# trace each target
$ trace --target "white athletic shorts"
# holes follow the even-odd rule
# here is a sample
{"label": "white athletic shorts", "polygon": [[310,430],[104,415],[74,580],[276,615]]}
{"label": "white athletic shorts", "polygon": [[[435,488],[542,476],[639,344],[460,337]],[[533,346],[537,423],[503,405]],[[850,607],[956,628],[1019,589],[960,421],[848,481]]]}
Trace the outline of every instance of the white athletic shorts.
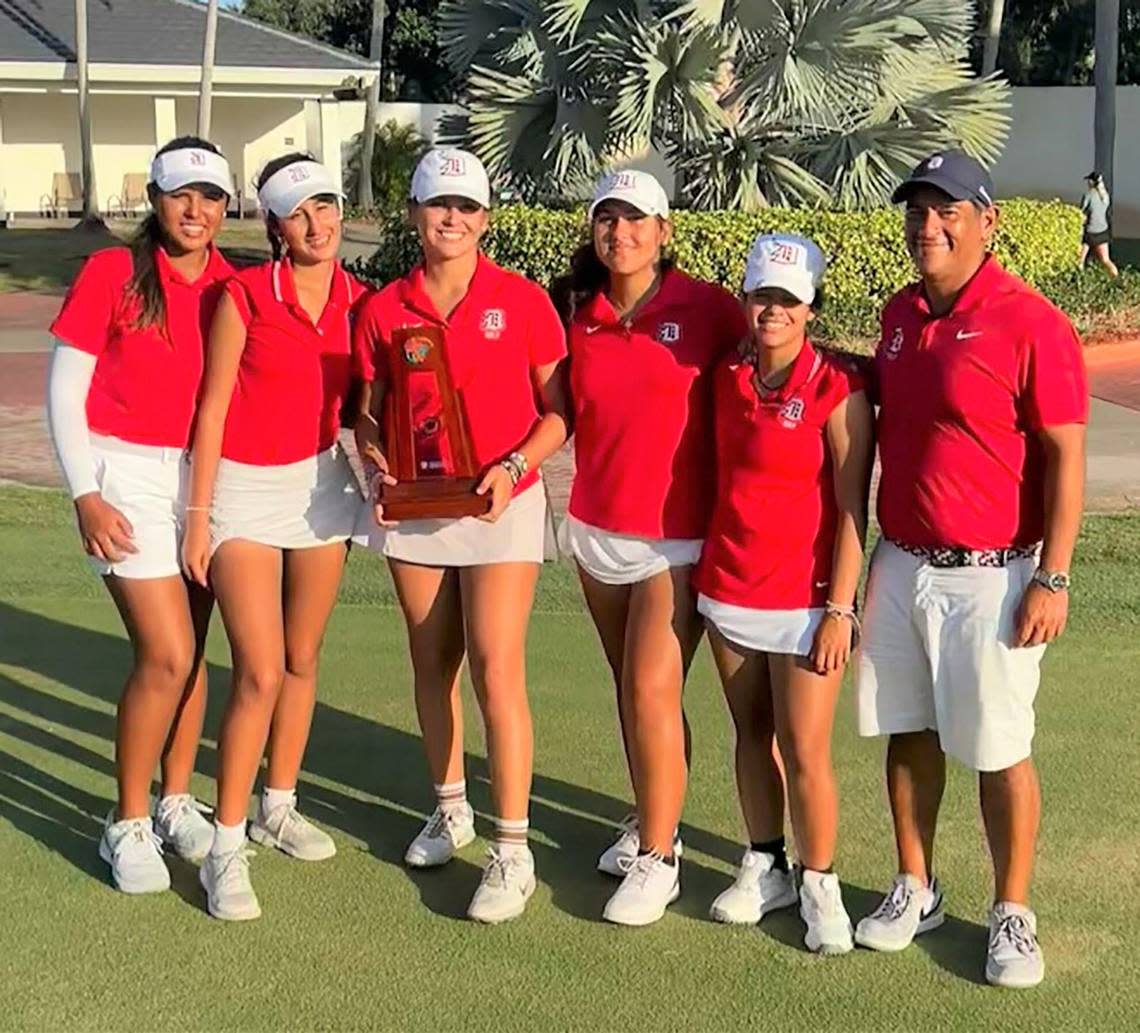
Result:
{"label": "white athletic shorts", "polygon": [[698,596],[697,609],[723,637],[735,645],[750,651],[801,656],[810,656],[816,632],[825,614],[824,608],[788,610],[759,609],[739,606],[714,600],[702,593]]}
{"label": "white athletic shorts", "polygon": [[158,578],[179,575],[182,522],[182,505],[188,485],[189,468],[182,449],[136,444],[111,437],[92,434],[90,438],[95,467],[95,477],[102,498],[122,512],[133,528],[133,543],[138,551],[113,564],[88,556],[90,567],[101,576],[111,575],[132,579]]}
{"label": "white athletic shorts", "polygon": [[936,730],[944,751],[977,771],[1006,770],[1030,755],[1035,722],[1033,705],[1040,678],[1040,662],[1046,647],[1015,648],[1012,644],[1018,606],[1037,566],[1034,558],[1014,559],[1004,568],[974,567],[939,569],[886,541],[880,541],[873,556],[867,588],[862,641],[855,666],[859,733],[866,736]]}
{"label": "white athletic shorts", "polygon": [[391,528],[381,528],[375,522],[372,507],[367,508],[367,546],[385,557],[424,566],[445,567],[477,566],[513,562],[543,563],[547,496],[540,478],[513,498],[497,521],[492,523],[474,516],[400,521]]}
{"label": "white athletic shorts", "polygon": [[330,449],[295,463],[266,466],[238,463],[224,458],[219,462],[210,521],[212,551],[230,539],[242,539],[283,549],[302,549],[345,541],[353,535],[364,503],[344,450],[337,444]]}
{"label": "white athletic shorts", "polygon": [[673,567],[697,564],[700,555],[703,539],[654,539],[615,533],[587,524],[568,514],[559,531],[559,548],[565,553],[571,555],[590,576],[605,584],[620,585],[641,582]]}

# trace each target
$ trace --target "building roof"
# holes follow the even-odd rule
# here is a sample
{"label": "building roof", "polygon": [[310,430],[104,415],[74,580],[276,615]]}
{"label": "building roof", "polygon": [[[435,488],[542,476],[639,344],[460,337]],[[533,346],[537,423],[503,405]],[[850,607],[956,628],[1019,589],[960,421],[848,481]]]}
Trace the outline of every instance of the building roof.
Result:
{"label": "building roof", "polygon": [[[89,61],[96,64],[197,65],[201,62],[206,6],[194,0],[87,0]],[[215,59],[217,66],[365,70],[373,66],[362,57],[257,22],[221,8],[219,12]],[[75,0],[0,0],[0,62],[75,62]]]}

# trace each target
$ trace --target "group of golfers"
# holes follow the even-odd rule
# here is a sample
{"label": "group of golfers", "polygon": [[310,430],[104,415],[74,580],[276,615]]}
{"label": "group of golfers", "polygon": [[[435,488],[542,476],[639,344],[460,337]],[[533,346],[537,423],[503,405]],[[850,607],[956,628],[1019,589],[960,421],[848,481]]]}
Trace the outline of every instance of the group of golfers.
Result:
{"label": "group of golfers", "polygon": [[[119,702],[116,742],[117,799],[98,846],[118,889],[135,894],[169,888],[164,848],[199,864],[209,914],[232,921],[259,917],[247,839],[313,862],[334,856],[334,839],[299,813],[296,788],[315,706],[321,643],[352,541],[386,556],[406,624],[417,713],[438,805],[404,855],[409,867],[442,866],[477,834],[465,784],[460,673],[466,659],[484,723],[494,812],[492,846],[468,915],[488,924],[519,917],[537,884],[527,825],[534,748],[524,669],[527,626],[543,552],[547,505],[539,468],[573,435],[576,475],[558,541],[573,559],[613,682],[635,809],[596,866],[619,880],[603,917],[622,926],[655,923],[681,892],[681,819],[691,752],[681,693],[695,650],[706,631],[735,728],[735,770],[747,842],[735,881],[710,904],[715,921],[754,924],[772,910],[798,906],[809,951],[898,950],[944,921],[945,903],[932,858],[947,753],[977,772],[995,883],[985,975],[998,986],[1032,987],[1045,971],[1029,895],[1041,798],[1031,753],[1041,654],[1066,626],[1070,563],[1081,517],[1087,392],[1079,341],[1067,318],[989,253],[999,216],[987,171],[960,151],[930,155],[895,192],[919,279],[887,303],[874,361],[860,364],[812,345],[810,327],[825,302],[827,257],[812,240],[778,233],[754,241],[738,295],[688,275],[670,259],[669,198],[651,174],[627,169],[602,178],[588,211],[589,235],[550,291],[496,265],[480,251],[492,207],[487,171],[470,152],[432,149],[415,169],[407,213],[422,242],[422,262],[375,293],[339,264],[343,206],[340,182],[308,154],[287,154],[267,164],[256,184],[273,257],[235,272],[214,244],[234,189],[227,161],[209,141],[183,136],[155,156],[148,191],[153,210],[130,245],[95,253],[83,267],[55,321],[48,418],[87,554],[119,609],[135,656]],[[393,373],[408,358],[395,330],[435,327],[468,422],[486,515],[391,521],[383,491],[397,482],[384,432]],[[853,925],[834,869],[839,807],[830,743],[841,677],[854,664],[859,733],[888,736],[886,780],[896,838],[897,872],[878,907]],[[213,817],[189,792],[205,707],[204,640],[215,600],[231,646],[233,678],[221,730]],[[875,442],[882,465],[876,514],[882,531],[859,607]],[[351,424],[364,470],[363,490],[339,439]],[[247,815],[262,757],[268,762],[252,819]],[[784,838],[786,804],[794,837],[794,864]]]}

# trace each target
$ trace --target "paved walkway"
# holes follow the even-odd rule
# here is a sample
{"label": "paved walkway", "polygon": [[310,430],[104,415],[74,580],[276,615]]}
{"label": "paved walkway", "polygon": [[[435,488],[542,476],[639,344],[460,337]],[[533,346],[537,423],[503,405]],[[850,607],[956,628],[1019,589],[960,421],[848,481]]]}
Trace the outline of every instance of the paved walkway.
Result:
{"label": "paved walkway", "polygon": [[[59,308],[58,296],[27,294],[0,294],[0,480],[40,486],[59,486],[60,480],[46,431],[43,405],[50,339],[45,330]],[[1089,371],[1093,399],[1089,431],[1088,504],[1093,511],[1115,511],[1140,506],[1140,345],[1135,348],[1094,349],[1090,352]],[[573,463],[567,448],[546,465],[547,482],[556,513],[565,512]]]}

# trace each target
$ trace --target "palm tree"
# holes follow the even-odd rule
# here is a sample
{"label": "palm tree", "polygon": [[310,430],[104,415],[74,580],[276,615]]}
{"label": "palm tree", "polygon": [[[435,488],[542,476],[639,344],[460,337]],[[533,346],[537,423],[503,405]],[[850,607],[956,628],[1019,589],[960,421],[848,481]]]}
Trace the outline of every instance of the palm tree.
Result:
{"label": "palm tree", "polygon": [[[375,76],[369,87],[366,106],[361,152],[361,169],[372,170],[381,86],[381,63],[385,10],[385,0],[372,0],[369,58],[375,65]],[[360,207],[367,211],[374,207],[372,175],[360,175],[358,183],[358,202]]]}
{"label": "palm tree", "polygon": [[446,0],[441,6],[441,41],[449,61],[464,80],[463,113],[445,122],[444,132],[479,153],[495,176],[529,195],[574,193],[606,167],[655,147],[678,175],[684,200],[697,207],[755,208],[773,202],[861,207],[883,203],[900,177],[930,150],[956,144],[989,163],[998,158],[1008,127],[1009,90],[1003,82],[975,78],[965,59],[973,21],[973,0],[593,0]]}
{"label": "palm tree", "polygon": [[984,40],[982,66],[982,73],[984,77],[996,72],[998,57],[1001,31],[1003,23],[1005,0],[990,0],[989,15]]}
{"label": "palm tree", "polygon": [[77,88],[81,152],[82,213],[80,227],[100,227],[104,224],[98,211],[94,166],[91,117],[89,105],[87,7],[86,0],[75,0]]}
{"label": "palm tree", "polygon": [[1096,169],[1102,173],[1110,195],[1113,188],[1116,123],[1116,89],[1118,74],[1120,11],[1120,0],[1096,0],[1095,31],[1095,63],[1094,67],[1095,101],[1094,133]]}
{"label": "palm tree", "polygon": [[215,57],[218,10],[218,0],[208,0],[201,70],[200,87],[197,123],[197,135],[205,140],[210,137],[212,107],[212,85]]}

